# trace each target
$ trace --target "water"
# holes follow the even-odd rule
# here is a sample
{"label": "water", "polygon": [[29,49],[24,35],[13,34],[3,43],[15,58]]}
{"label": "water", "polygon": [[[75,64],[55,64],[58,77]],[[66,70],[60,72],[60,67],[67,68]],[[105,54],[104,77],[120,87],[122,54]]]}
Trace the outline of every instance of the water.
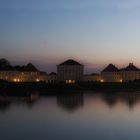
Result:
{"label": "water", "polygon": [[0,96],[0,140],[125,140],[123,139],[132,140],[140,140],[140,93],[132,93],[134,92],[126,93],[94,93],[86,91],[87,92],[76,92],[73,94],[68,93],[68,96],[64,95],[58,96],[40,96],[36,94],[26,97],[14,97]]}

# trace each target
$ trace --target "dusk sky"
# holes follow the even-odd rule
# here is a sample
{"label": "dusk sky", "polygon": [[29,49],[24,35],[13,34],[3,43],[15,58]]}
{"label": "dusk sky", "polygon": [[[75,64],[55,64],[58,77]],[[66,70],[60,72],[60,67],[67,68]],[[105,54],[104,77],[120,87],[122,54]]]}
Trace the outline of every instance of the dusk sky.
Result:
{"label": "dusk sky", "polygon": [[0,0],[0,57],[8,59],[14,64],[24,64],[31,62],[37,66],[38,68],[47,72],[54,71],[56,70],[56,65],[69,58],[77,60],[85,65],[86,72],[97,72],[109,63],[112,63],[120,67],[126,66],[130,61],[140,67],[140,0]]}

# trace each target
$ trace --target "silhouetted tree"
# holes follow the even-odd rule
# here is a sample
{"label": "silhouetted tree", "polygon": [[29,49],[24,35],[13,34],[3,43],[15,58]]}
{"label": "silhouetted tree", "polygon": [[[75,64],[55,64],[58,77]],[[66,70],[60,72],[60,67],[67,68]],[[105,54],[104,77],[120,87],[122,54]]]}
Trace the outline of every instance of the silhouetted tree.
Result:
{"label": "silhouetted tree", "polygon": [[3,58],[1,59],[0,60],[0,66],[3,67],[11,66],[10,62],[7,60]]}

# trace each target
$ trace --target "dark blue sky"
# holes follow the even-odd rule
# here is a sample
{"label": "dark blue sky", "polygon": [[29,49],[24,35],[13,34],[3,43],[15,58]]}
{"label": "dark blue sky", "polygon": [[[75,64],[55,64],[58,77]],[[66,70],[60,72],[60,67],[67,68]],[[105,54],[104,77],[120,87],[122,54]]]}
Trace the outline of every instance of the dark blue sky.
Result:
{"label": "dark blue sky", "polygon": [[136,65],[140,66],[140,57],[139,53],[140,51],[140,41],[139,37],[140,31],[140,1],[138,0],[0,0],[0,56],[11,60],[12,63],[15,64],[19,63],[24,64],[28,62],[31,62],[38,66],[41,69],[49,72],[55,70],[55,65],[56,65],[68,58],[72,58],[77,60],[86,65],[86,71],[89,72],[97,71],[103,68],[106,64],[110,63],[114,63],[119,66],[123,66],[130,62],[136,63]]}

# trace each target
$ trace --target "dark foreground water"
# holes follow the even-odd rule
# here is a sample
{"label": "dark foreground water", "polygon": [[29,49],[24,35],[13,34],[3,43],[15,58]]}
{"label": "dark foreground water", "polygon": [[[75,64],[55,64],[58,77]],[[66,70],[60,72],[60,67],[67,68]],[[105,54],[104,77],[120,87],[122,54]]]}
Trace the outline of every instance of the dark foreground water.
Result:
{"label": "dark foreground water", "polygon": [[140,140],[140,92],[134,93],[133,92],[127,93],[94,93],[88,92],[76,92],[73,94],[68,93],[68,96],[64,95],[58,96],[40,96],[36,94],[26,97],[14,97],[0,96],[0,140],[126,140]]}

